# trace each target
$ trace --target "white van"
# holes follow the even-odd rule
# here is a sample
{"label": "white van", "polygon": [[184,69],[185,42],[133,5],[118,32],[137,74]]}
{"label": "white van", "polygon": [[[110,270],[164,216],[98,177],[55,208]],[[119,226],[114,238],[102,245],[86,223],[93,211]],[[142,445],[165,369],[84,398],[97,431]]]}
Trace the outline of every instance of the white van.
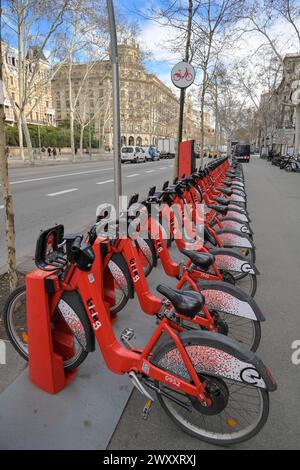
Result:
{"label": "white van", "polygon": [[[161,159],[159,157],[159,155],[157,150],[154,146],[148,147],[144,146],[142,147],[146,154],[146,160],[149,161],[153,161]],[[151,148],[151,153],[150,151]]]}
{"label": "white van", "polygon": [[122,163],[129,162],[137,163],[146,161],[146,154],[142,148],[137,146],[125,146],[121,148],[121,161]]}

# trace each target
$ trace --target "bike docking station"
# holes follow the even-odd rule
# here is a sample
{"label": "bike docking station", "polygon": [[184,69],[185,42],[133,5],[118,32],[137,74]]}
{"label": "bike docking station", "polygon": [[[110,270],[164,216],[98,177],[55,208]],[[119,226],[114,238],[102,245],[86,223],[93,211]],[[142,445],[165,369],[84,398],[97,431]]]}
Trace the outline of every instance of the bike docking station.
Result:
{"label": "bike docking station", "polygon": [[[82,237],[71,235],[64,236],[64,229],[63,225],[58,225],[41,233],[36,245],[35,261],[38,269],[26,276],[26,298],[29,360],[29,379],[34,385],[50,394],[57,394],[67,387],[74,379],[77,372],[76,368],[69,371],[64,367],[64,363],[75,356],[75,347],[74,338],[85,327],[81,324],[81,319],[71,307],[67,305],[61,296],[64,284],[69,278],[69,272],[65,273],[62,269],[67,263],[66,259],[59,252],[60,246],[66,245],[66,251],[70,251],[70,246],[75,244],[76,240],[81,244]],[[102,267],[102,257],[99,256],[97,266],[97,278],[103,282]],[[71,283],[67,291],[69,295],[76,294],[76,287]],[[110,322],[113,326],[117,318],[116,314],[112,317],[107,313]],[[104,299],[105,310],[109,313],[109,302]],[[94,350],[94,341],[89,341],[90,350]],[[102,245],[106,245],[107,241],[101,240]],[[60,314],[55,315],[58,306]],[[72,276],[72,269],[70,269],[70,276]],[[113,290],[112,283],[109,290]],[[85,310],[82,315],[86,315]]]}
{"label": "bike docking station", "polygon": [[61,318],[58,318],[53,328],[51,325],[50,310],[49,306],[50,298],[50,293],[46,292],[45,285],[50,290],[58,280],[55,274],[52,274],[38,270],[26,276],[27,316],[29,357],[29,377],[32,383],[49,394],[55,394],[61,391],[75,378],[76,370],[68,372],[64,370],[63,361],[74,355],[74,342],[73,335]]}
{"label": "bike docking station", "polygon": [[51,394],[55,394],[61,391],[75,378],[76,370],[69,372],[64,370],[64,366],[63,362],[74,355],[74,337],[71,331],[61,317],[57,316],[55,324],[51,324],[51,303],[59,301],[54,294],[60,291],[60,281],[57,275],[57,270],[46,265],[43,252],[47,249],[49,251],[53,250],[63,232],[63,226],[57,226],[54,230],[42,233],[38,241],[35,255],[36,263],[39,268],[26,276],[26,296],[28,339],[29,361],[29,377],[32,383],[41,389]]}
{"label": "bike docking station", "polygon": [[190,141],[179,142],[179,153],[178,176],[179,179],[189,176],[196,171],[196,155],[194,150],[195,146],[195,140],[188,140]]}

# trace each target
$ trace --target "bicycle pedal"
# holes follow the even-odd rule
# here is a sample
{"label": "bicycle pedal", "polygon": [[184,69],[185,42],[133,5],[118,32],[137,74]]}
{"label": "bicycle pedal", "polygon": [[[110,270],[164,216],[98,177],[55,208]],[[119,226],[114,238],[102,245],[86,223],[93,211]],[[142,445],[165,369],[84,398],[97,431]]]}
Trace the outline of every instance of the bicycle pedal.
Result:
{"label": "bicycle pedal", "polygon": [[126,348],[131,349],[133,348],[130,342],[134,336],[134,330],[130,328],[127,328],[121,333],[120,338],[121,342],[123,343]]}
{"label": "bicycle pedal", "polygon": [[148,398],[144,407],[142,415],[143,415],[143,419],[146,420],[147,420],[150,414],[152,408],[153,402],[153,401],[149,399]]}

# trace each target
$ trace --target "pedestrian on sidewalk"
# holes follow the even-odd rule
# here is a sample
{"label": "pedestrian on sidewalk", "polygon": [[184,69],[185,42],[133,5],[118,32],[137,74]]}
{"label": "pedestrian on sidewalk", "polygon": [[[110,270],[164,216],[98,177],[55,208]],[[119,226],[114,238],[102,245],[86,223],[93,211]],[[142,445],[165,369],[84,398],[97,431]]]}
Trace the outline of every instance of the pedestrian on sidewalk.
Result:
{"label": "pedestrian on sidewalk", "polygon": [[50,147],[49,146],[47,150],[48,154],[49,159],[51,156],[52,151]]}
{"label": "pedestrian on sidewalk", "polygon": [[54,159],[56,159],[57,151],[55,147],[54,147],[52,151]]}
{"label": "pedestrian on sidewalk", "polygon": [[61,157],[61,149],[59,146],[58,153],[59,157]]}
{"label": "pedestrian on sidewalk", "polygon": [[9,148],[7,145],[5,149],[5,154],[6,160],[8,160],[10,156],[9,149]]}

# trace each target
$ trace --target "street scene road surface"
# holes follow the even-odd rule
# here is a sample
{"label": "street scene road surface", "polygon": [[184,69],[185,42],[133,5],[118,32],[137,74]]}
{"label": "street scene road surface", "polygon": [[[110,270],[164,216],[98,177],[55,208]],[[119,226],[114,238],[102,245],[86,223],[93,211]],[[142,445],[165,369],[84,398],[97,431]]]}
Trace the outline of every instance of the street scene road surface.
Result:
{"label": "street scene road surface", "polygon": [[[300,0],[140,0],[14,1],[0,2],[0,450],[107,450],[112,458],[126,451],[135,463],[138,449],[146,456],[156,448],[160,462],[169,450],[176,461],[180,451],[191,451],[199,467],[203,464],[203,450],[283,450],[300,448],[300,378],[299,263],[300,83]],[[137,193],[147,207],[133,218],[124,199]],[[122,215],[112,217],[121,199]],[[109,203],[113,213],[102,210]],[[143,230],[135,241],[131,235]]]}
{"label": "street scene road surface", "polygon": [[[96,220],[96,209],[101,203],[113,203],[113,187],[114,181],[112,160],[103,162],[70,164],[51,166],[10,169],[10,176],[11,189],[14,199],[16,227],[16,241],[18,257],[34,255],[35,243],[40,230],[48,228],[54,224],[64,223],[66,232],[75,233],[85,229]],[[139,193],[141,197],[146,196],[150,186],[156,185],[160,189],[165,180],[173,180],[173,160],[162,160],[154,162],[122,165],[124,195]],[[5,237],[4,208],[2,199],[0,199],[0,236],[3,241]],[[0,266],[5,265],[6,250],[5,245],[1,243],[0,252]]]}

